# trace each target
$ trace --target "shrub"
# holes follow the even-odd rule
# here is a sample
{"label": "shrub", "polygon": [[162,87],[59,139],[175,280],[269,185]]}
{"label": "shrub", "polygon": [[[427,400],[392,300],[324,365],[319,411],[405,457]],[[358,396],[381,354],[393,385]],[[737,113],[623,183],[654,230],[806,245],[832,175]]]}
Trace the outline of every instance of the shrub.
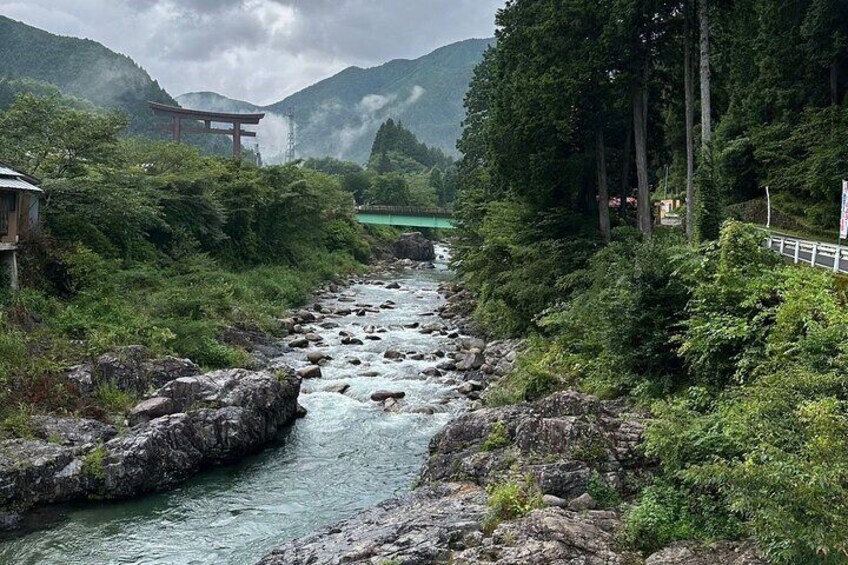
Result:
{"label": "shrub", "polygon": [[494,423],[491,431],[483,443],[481,447],[483,451],[493,451],[505,447],[511,443],[505,426],[500,420]]}
{"label": "shrub", "polygon": [[486,529],[493,530],[500,521],[518,519],[543,506],[542,494],[534,477],[528,476],[522,481],[508,481],[490,486],[487,490],[489,494],[488,502],[490,513],[487,519]]}
{"label": "shrub", "polygon": [[94,397],[97,404],[107,412],[121,414],[128,412],[137,404],[138,400],[135,395],[122,391],[115,385],[111,383],[103,383],[96,389]]}
{"label": "shrub", "polygon": [[587,486],[587,492],[601,508],[611,508],[617,506],[621,503],[621,499],[616,489],[609,485],[597,472],[593,472]]}
{"label": "shrub", "polygon": [[101,483],[105,478],[105,471],[104,464],[107,454],[105,446],[101,445],[91,451],[83,458],[82,471],[83,475]]}

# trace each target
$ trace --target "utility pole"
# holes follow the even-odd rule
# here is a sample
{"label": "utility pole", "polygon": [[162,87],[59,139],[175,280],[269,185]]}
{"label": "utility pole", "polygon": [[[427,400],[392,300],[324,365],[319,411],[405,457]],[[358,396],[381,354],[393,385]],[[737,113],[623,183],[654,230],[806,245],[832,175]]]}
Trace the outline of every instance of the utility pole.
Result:
{"label": "utility pole", "polygon": [[288,128],[288,140],[285,158],[287,164],[293,163],[296,159],[297,127],[293,109],[289,109],[287,114]]}

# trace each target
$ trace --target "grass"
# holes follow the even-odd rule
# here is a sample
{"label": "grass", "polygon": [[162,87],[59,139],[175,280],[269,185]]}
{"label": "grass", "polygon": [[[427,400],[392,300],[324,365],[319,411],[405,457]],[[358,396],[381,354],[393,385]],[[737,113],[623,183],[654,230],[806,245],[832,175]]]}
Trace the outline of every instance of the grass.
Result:
{"label": "grass", "polygon": [[107,455],[105,447],[100,445],[85,456],[83,460],[82,472],[84,476],[89,477],[101,483],[105,478],[105,473],[104,462]]}
{"label": "grass", "polygon": [[484,530],[490,534],[503,520],[514,520],[525,516],[531,512],[544,506],[541,491],[534,477],[528,475],[521,481],[512,480],[492,485],[487,489],[489,496],[488,500],[489,512],[484,525]]}
{"label": "grass", "polygon": [[133,394],[120,390],[117,386],[112,383],[104,383],[97,388],[95,392],[95,399],[98,405],[110,413],[123,414],[129,412],[138,402],[138,398]]}
{"label": "grass", "polygon": [[502,421],[498,421],[492,426],[492,430],[484,441],[481,447],[483,451],[493,451],[507,446],[511,443],[505,426]]}

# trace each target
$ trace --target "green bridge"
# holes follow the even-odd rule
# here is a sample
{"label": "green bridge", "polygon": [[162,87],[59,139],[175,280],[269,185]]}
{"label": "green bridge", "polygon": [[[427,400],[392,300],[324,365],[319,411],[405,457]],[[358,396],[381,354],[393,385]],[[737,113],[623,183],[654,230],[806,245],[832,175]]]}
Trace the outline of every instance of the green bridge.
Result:
{"label": "green bridge", "polygon": [[450,210],[439,208],[426,208],[379,206],[359,206],[357,210],[357,219],[361,224],[384,225],[396,227],[410,227],[440,229],[452,229],[456,227]]}

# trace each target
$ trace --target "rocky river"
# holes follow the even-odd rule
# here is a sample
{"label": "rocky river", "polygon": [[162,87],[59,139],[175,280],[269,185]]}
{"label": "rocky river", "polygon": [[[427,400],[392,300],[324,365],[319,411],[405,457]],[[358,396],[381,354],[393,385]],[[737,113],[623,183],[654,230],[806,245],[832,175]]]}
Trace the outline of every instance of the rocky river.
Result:
{"label": "rocky river", "polygon": [[[239,462],[201,473],[165,492],[117,502],[88,502],[43,508],[24,516],[24,534],[18,531],[0,542],[0,563],[254,563],[282,543],[352,515],[383,500],[407,493],[418,475],[431,438],[454,417],[468,410],[476,395],[477,383],[467,384],[468,373],[453,370],[469,355],[470,369],[492,371],[467,350],[474,344],[437,313],[445,300],[438,287],[452,278],[446,267],[446,249],[437,248],[440,259],[432,265],[398,261],[347,287],[323,289],[309,309],[294,314],[291,337],[273,347],[257,348],[256,355],[273,370],[295,371],[301,379],[299,402],[309,415],[297,421],[274,447]],[[158,391],[153,402],[134,410],[130,419],[144,420],[161,416],[155,411],[176,396]],[[179,414],[136,426],[145,431]],[[201,377],[187,376],[167,384],[162,390],[184,381]],[[175,473],[165,468],[160,479],[167,482]],[[171,459],[185,454],[162,452],[159,457]],[[209,461],[198,459],[197,467],[206,467]]]}

